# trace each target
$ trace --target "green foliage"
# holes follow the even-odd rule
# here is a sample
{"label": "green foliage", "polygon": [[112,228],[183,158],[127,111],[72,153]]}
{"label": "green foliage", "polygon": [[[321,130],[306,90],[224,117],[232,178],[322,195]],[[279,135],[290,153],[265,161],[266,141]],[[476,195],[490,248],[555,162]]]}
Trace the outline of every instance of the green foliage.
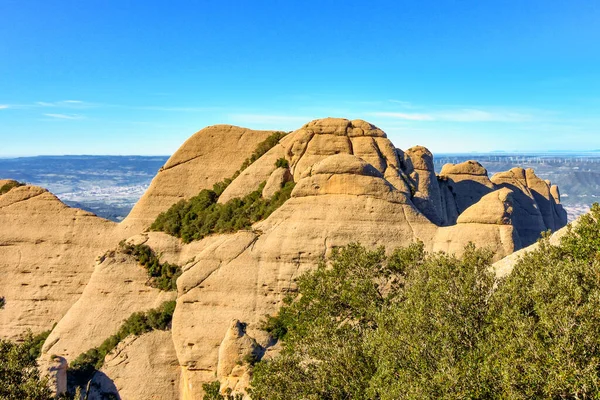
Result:
{"label": "green foliage", "polygon": [[7,183],[0,187],[0,195],[7,193],[7,192],[16,187],[24,186],[26,184],[19,182],[15,181],[11,181]]}
{"label": "green foliage", "polygon": [[69,366],[69,374],[79,386],[90,380],[95,370],[102,368],[105,356],[117,346],[122,340],[131,335],[138,336],[144,333],[154,330],[168,330],[170,326],[176,303],[175,301],[169,301],[162,304],[159,308],[150,310],[146,312],[138,312],[134,313],[122,324],[117,333],[106,339],[99,347],[91,349],[79,355]]}
{"label": "green foliage", "polygon": [[240,168],[236,173],[232,179],[235,179],[240,173],[257,160],[265,154],[271,149],[278,144],[281,139],[287,134],[284,132],[277,131],[272,134],[266,139],[260,143],[250,157],[246,159]]}
{"label": "green foliage", "polygon": [[575,399],[600,398],[600,206],[594,205],[590,214],[584,217],[554,246],[544,237],[537,250],[524,255],[507,278],[497,279],[491,271],[491,253],[468,245],[461,260],[441,253],[427,254],[417,244],[386,257],[382,249],[371,251],[354,244],[334,253],[328,266],[323,264],[298,280],[298,296],[286,300],[278,315],[267,318],[263,327],[283,342],[280,357],[255,364],[252,382],[252,399],[282,399],[293,398],[316,399],[528,399],[532,398]]}
{"label": "green foliage", "polygon": [[280,158],[276,161],[275,166],[278,168],[289,168],[289,163],[284,157]]}
{"label": "green foliage", "polygon": [[134,245],[126,243],[125,241],[121,241],[119,245],[125,254],[133,255],[140,264],[146,269],[151,280],[151,286],[165,291],[176,290],[176,281],[182,272],[181,267],[177,265],[168,263],[160,263],[159,257],[155,253],[149,245],[141,244]]}
{"label": "green foliage", "polygon": [[217,380],[212,382],[203,384],[203,389],[205,393],[202,400],[242,400],[243,396],[241,394],[233,395],[232,396],[230,388],[227,393],[223,396],[220,392],[220,384]]}
{"label": "green foliage", "polygon": [[486,381],[477,373],[485,356],[481,348],[488,321],[488,301],[495,283],[494,273],[490,269],[492,254],[468,245],[462,260],[445,254],[433,254],[426,257],[423,264],[408,271],[400,302],[393,304],[378,316],[378,328],[369,343],[377,362],[377,371],[370,380],[369,396],[386,399],[486,398],[490,395]]}
{"label": "green foliage", "polygon": [[213,233],[228,233],[250,228],[252,224],[266,218],[286,201],[290,198],[294,183],[290,181],[270,199],[262,199],[262,191],[264,183],[255,191],[241,198],[235,198],[224,204],[217,203],[218,193],[214,190],[202,190],[199,195],[187,201],[182,201],[176,204],[164,213],[160,214],[151,227],[152,230],[161,231],[181,238],[184,242],[188,243],[194,240],[199,240]]}
{"label": "green foliage", "polygon": [[170,207],[167,211],[160,214],[151,226],[151,230],[164,232],[180,238],[187,243],[197,240],[214,233],[227,233],[249,228],[253,223],[265,218],[289,198],[293,187],[293,183],[289,183],[270,200],[261,199],[261,195],[264,183],[255,191],[240,199],[233,199],[225,204],[217,204],[217,200],[232,181],[240,175],[240,173],[276,145],[286,133],[276,132],[259,144],[253,153],[233,176],[215,184],[212,190],[204,189],[196,196],[186,201],[182,200]]}
{"label": "green foliage", "polygon": [[297,282],[299,295],[294,299],[288,298],[277,317],[268,317],[264,327],[283,340],[283,348],[280,356],[271,361],[256,363],[252,385],[252,396],[256,399],[285,399],[289,398],[340,399],[345,398],[368,399],[369,381],[376,371],[376,360],[369,339],[377,329],[379,316],[392,304],[396,303],[404,285],[406,271],[423,263],[423,245],[419,243],[395,252],[387,258],[383,248],[371,252],[356,243],[333,252],[330,264],[321,263],[314,272],[301,276]]}
{"label": "green foliage", "polygon": [[596,203],[592,208],[591,213],[580,218],[579,222],[563,237],[559,245],[551,245],[547,239],[542,240],[538,249],[526,255],[515,267],[512,273],[501,282],[491,302],[493,324],[491,329],[489,371],[496,379],[504,397],[517,399],[534,398],[562,398],[575,399],[598,398],[600,384],[600,206]]}
{"label": "green foliage", "polygon": [[36,360],[38,356],[42,345],[49,332],[44,332],[46,333],[34,336],[29,332],[22,343],[16,343],[6,340],[0,339],[0,398],[8,400],[49,400],[53,398],[46,379],[41,378],[37,366]]}

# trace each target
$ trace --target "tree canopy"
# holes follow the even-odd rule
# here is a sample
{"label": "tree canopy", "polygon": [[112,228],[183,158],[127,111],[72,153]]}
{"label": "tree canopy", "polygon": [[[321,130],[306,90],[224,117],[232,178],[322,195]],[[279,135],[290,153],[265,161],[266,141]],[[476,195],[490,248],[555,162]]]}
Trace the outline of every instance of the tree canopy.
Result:
{"label": "tree canopy", "polygon": [[460,259],[441,253],[427,254],[420,243],[396,250],[387,256],[384,249],[369,250],[356,243],[333,252],[331,260],[299,278],[297,296],[287,299],[279,314],[266,319],[264,328],[283,343],[279,357],[255,364],[251,386],[253,399],[468,399],[598,398],[600,383],[600,206],[594,204],[592,211],[567,232],[558,245],[552,245],[546,236],[538,247],[517,262],[512,274],[497,280],[491,266],[492,253],[469,245]]}

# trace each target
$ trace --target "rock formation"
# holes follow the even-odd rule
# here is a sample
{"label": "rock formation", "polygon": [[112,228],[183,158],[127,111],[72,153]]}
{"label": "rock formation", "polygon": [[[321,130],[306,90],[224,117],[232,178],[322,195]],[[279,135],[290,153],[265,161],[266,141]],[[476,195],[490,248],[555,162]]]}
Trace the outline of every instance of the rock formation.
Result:
{"label": "rock formation", "polygon": [[44,189],[32,186],[20,186],[0,195],[0,272],[0,296],[5,297],[6,305],[0,312],[0,336],[6,338],[17,338],[30,328],[35,334],[51,329],[69,309],[82,293],[93,272],[95,260],[103,251],[117,243],[111,233],[116,227],[115,223],[101,219],[88,212],[68,207],[53,195]]}
{"label": "rock formation", "polygon": [[[152,309],[166,300],[178,300],[170,332],[157,331],[127,339],[106,357],[104,366],[94,378],[94,395],[117,392],[124,398],[202,399],[202,384],[219,380],[221,388],[244,394],[251,374],[250,361],[275,352],[273,339],[259,327],[265,315],[276,313],[284,297],[295,289],[295,278],[314,267],[335,248],[355,241],[371,247],[383,245],[390,251],[420,239],[428,251],[446,251],[460,255],[468,242],[494,250],[497,260],[535,241],[545,229],[556,230],[566,223],[557,188],[535,176],[534,171],[512,170],[489,178],[484,167],[474,161],[444,166],[438,177],[433,171],[433,155],[421,145],[404,151],[395,148],[383,131],[365,121],[328,118],[310,122],[289,134],[235,178],[217,200],[221,203],[250,194],[266,181],[261,195],[268,199],[288,181],[296,183],[289,200],[249,230],[209,236],[188,245],[164,233],[145,231],[161,211],[232,175],[270,133],[227,126],[209,127],[195,134],[166,163],[130,215],[120,224],[111,223],[79,210],[70,209],[42,189],[30,187],[15,188],[0,197],[0,267],[9,277],[0,278],[0,293],[7,301],[0,328],[3,337],[17,337],[27,326],[46,329],[60,319],[44,345],[42,358],[57,355],[69,361],[116,333],[121,323],[134,312]],[[163,261],[183,266],[176,292],[165,292],[148,286],[146,271],[130,256],[120,253],[116,245],[122,239],[150,246]],[[46,298],[39,294],[51,281],[53,290]],[[275,166],[280,158],[286,159],[289,168]],[[162,383],[156,387],[154,380],[160,374]],[[145,372],[131,373],[133,367]]]}

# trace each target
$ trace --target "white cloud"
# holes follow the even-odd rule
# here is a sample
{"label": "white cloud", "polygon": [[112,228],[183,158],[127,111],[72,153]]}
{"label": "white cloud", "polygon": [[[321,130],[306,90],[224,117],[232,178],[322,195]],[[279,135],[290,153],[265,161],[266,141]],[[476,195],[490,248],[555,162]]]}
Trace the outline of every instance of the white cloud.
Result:
{"label": "white cloud", "polygon": [[67,108],[85,108],[96,107],[99,105],[78,100],[64,100],[62,101],[49,102],[41,101],[35,102],[34,106],[41,107],[46,107]]}
{"label": "white cloud", "polygon": [[11,107],[8,105],[4,105],[0,104],[0,109],[7,109]]}
{"label": "white cloud", "polygon": [[533,116],[529,114],[518,112],[497,110],[489,111],[472,108],[465,108],[461,109],[436,111],[431,111],[424,113],[383,112],[372,112],[367,114],[372,116],[413,121],[432,121],[455,122],[465,122],[469,123],[476,122],[525,122],[533,120]]}
{"label": "white cloud", "polygon": [[414,108],[413,104],[411,102],[407,101],[398,100],[394,99],[389,99],[388,102],[398,104],[403,107],[406,108]]}
{"label": "white cloud", "polygon": [[407,120],[416,121],[431,121],[435,119],[432,115],[427,114],[415,113],[410,113],[388,112],[371,112],[373,113],[368,113],[368,115],[380,117],[386,117],[390,118]]}
{"label": "white cloud", "polygon": [[50,113],[46,113],[45,116],[57,119],[70,120],[78,120],[86,118],[82,115],[74,114],[62,114]]}
{"label": "white cloud", "polygon": [[312,117],[301,116],[281,115],[275,115],[253,114],[232,114],[228,116],[233,120],[238,123],[253,124],[303,124],[316,118]]}
{"label": "white cloud", "polygon": [[435,115],[435,119],[443,121],[458,122],[524,122],[532,119],[531,115],[521,113],[500,111],[486,111],[475,109],[463,109],[459,110],[439,112]]}

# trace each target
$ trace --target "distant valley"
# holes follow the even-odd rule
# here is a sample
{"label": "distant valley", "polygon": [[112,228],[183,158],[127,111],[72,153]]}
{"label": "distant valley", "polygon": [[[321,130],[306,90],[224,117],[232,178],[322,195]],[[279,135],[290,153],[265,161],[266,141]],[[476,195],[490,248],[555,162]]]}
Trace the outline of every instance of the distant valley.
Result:
{"label": "distant valley", "polygon": [[[152,179],[167,160],[168,156],[37,156],[39,157],[0,158],[0,177],[14,179],[43,187],[55,194],[66,204],[93,212],[97,215],[115,221],[120,221],[126,216],[148,187]],[[435,154],[434,162],[437,173],[445,163],[458,163],[471,159],[476,159],[486,167],[490,176],[499,171],[505,171],[513,167],[533,168],[541,178],[550,180],[560,188],[563,203],[571,220],[588,211],[591,205],[600,200],[600,155],[597,151],[588,153],[555,153],[539,154],[511,153]]]}
{"label": "distant valley", "polygon": [[40,156],[6,159],[0,158],[0,177],[13,179],[40,186],[47,189],[69,205],[90,211],[99,216],[115,221],[120,221],[126,216],[148,187],[152,179],[168,158],[167,156]]}

